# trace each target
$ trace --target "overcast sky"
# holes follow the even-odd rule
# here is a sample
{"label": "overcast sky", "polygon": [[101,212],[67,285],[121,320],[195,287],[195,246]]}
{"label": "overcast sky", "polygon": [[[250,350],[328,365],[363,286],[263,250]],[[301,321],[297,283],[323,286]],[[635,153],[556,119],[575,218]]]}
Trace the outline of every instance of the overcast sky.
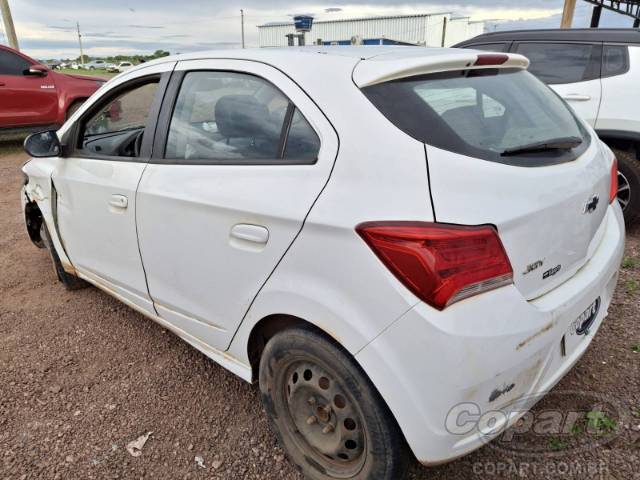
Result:
{"label": "overcast sky", "polygon": [[[77,57],[79,53],[75,25],[78,20],[82,29],[85,54],[95,56],[115,54],[150,53],[158,49],[168,50],[173,53],[219,48],[238,48],[240,44],[240,7],[245,10],[245,32],[248,46],[257,46],[257,25],[269,22],[290,20],[292,13],[312,13],[318,19],[350,18],[373,15],[449,12],[470,17],[474,20],[502,20],[499,24],[488,23],[491,29],[558,27],[563,0],[471,0],[448,3],[444,0],[413,2],[398,0],[357,0],[329,2],[300,0],[296,2],[281,0],[99,0],[9,0],[21,48],[26,53],[39,59]],[[631,26],[633,19],[610,13],[604,12],[602,26]],[[575,26],[588,26],[591,8],[586,2],[578,1]],[[7,43],[4,31],[0,29],[0,43]]]}

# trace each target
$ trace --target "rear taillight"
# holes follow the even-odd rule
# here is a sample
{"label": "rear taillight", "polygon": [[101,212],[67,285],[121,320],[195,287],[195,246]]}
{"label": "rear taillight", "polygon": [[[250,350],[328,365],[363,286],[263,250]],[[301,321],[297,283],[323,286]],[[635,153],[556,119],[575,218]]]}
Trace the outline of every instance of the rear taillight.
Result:
{"label": "rear taillight", "polygon": [[491,226],[460,226],[420,222],[370,222],[359,225],[356,230],[387,268],[410,290],[423,301],[440,310],[460,300],[509,284],[513,283],[513,271],[509,260],[495,228]]}
{"label": "rear taillight", "polygon": [[611,170],[610,190],[609,197],[609,203],[612,203],[616,199],[618,190],[618,163],[616,158],[614,155]]}

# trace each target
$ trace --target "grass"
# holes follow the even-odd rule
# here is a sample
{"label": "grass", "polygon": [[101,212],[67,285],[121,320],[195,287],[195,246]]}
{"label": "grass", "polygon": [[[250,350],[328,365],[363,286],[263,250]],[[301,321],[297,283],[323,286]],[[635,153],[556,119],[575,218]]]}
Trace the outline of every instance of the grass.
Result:
{"label": "grass", "polygon": [[548,440],[548,446],[550,450],[555,451],[563,450],[567,447],[567,443],[564,441],[556,437],[550,437]]}
{"label": "grass", "polygon": [[586,414],[587,422],[589,430],[598,434],[615,431],[617,426],[616,422],[601,411],[597,410],[592,410]]}
{"label": "grass", "polygon": [[625,269],[630,269],[634,268],[638,265],[638,261],[636,258],[627,256],[623,260],[621,266]]}
{"label": "grass", "polygon": [[104,70],[85,70],[63,69],[55,70],[57,73],[77,75],[94,76],[110,78],[116,75],[118,73],[111,73]]}
{"label": "grass", "polygon": [[635,353],[640,353],[640,344],[634,344],[631,348],[632,352]]}
{"label": "grass", "polygon": [[632,294],[637,291],[640,286],[640,285],[637,280],[633,279],[631,279],[626,282],[626,287],[627,293]]}

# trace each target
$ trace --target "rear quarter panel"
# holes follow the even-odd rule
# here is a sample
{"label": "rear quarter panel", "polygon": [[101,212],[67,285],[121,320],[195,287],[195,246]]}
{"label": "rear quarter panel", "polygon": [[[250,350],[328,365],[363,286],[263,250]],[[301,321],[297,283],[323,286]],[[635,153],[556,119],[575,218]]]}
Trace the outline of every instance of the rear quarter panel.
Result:
{"label": "rear quarter panel", "polygon": [[417,298],[396,280],[355,232],[355,227],[362,222],[378,220],[410,220],[433,221],[424,146],[397,129],[372,105],[351,81],[351,69],[336,65],[323,71],[321,84],[315,72],[310,71],[307,78],[295,78],[324,112],[335,128],[340,139],[339,153],[329,181],[310,212],[300,234],[255,299],[230,347],[231,353],[239,358],[247,359],[247,342],[254,324],[270,314],[291,314],[312,323],[333,337],[354,355],[396,319],[418,302]]}

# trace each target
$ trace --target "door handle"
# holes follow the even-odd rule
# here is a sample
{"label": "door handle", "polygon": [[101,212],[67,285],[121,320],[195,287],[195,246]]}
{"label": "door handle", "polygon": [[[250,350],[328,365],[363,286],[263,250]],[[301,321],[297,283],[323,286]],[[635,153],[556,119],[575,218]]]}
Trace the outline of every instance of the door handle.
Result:
{"label": "door handle", "polygon": [[568,101],[587,101],[591,100],[591,96],[582,94],[573,93],[571,94],[567,94],[562,96],[562,98]]}
{"label": "door handle", "polygon": [[111,197],[109,201],[109,205],[112,207],[120,209],[126,209],[128,205],[128,200],[126,196],[117,194],[112,194]]}
{"label": "door handle", "polygon": [[4,82],[0,82],[0,87],[3,86],[5,86],[5,83]]}
{"label": "door handle", "polygon": [[269,237],[269,232],[267,228],[262,226],[247,224],[236,224],[231,231],[231,236],[236,239],[242,240],[258,244],[267,244]]}

